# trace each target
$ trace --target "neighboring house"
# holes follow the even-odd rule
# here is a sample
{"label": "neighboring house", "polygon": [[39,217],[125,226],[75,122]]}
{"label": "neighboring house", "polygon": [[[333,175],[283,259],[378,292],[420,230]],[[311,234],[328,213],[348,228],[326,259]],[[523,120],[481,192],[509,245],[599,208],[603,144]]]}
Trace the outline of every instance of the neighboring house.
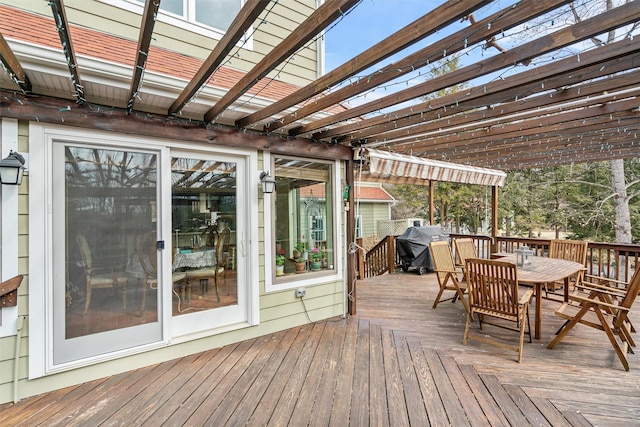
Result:
{"label": "neighboring house", "polygon": [[[307,45],[275,80],[265,79],[244,95],[210,127],[192,125],[189,119],[201,116],[291,31],[291,19],[299,24],[316,10],[317,0],[279,0],[269,12],[268,26],[258,19],[233,55],[215,73],[206,86],[172,119],[155,117],[165,113],[198,69],[241,6],[241,0],[224,1],[234,7],[226,13],[172,9],[159,11],[142,83],[130,100],[128,95],[144,3],[133,0],[67,0],[64,4],[76,58],[64,54],[50,5],[42,1],[0,0],[0,31],[41,96],[24,97],[9,76],[0,71],[0,101],[11,98],[11,117],[0,117],[2,158],[14,149],[28,158],[26,180],[18,187],[2,186],[2,279],[24,274],[17,307],[0,308],[0,403],[12,401],[15,380],[21,398],[153,364],[314,321],[345,314],[347,275],[343,193],[350,148],[265,136],[221,126],[276,100],[317,78],[322,49],[319,42]],[[323,270],[303,274],[275,275],[275,249],[309,237],[318,242],[329,258]],[[390,199],[382,200],[362,197],[363,218],[388,213]],[[278,186],[274,194],[263,194],[260,188],[261,171],[269,171]],[[16,340],[18,348],[18,378],[12,377]],[[293,290],[306,286],[305,308]],[[78,78],[69,78],[71,61],[77,61]],[[301,210],[305,200],[314,204],[314,212]],[[375,190],[387,197],[383,189],[362,189],[364,194]],[[363,230],[371,230],[368,220],[362,222]],[[221,21],[206,21],[210,16],[220,16]],[[133,112],[122,112],[134,102]],[[181,2],[166,2],[169,8]]]}
{"label": "neighboring house", "polygon": [[391,220],[391,208],[397,201],[384,189],[380,183],[358,182],[355,187],[354,193],[355,207],[356,237],[368,238],[373,236],[381,238],[387,234],[380,235],[380,231],[378,226],[380,221],[387,221]]}

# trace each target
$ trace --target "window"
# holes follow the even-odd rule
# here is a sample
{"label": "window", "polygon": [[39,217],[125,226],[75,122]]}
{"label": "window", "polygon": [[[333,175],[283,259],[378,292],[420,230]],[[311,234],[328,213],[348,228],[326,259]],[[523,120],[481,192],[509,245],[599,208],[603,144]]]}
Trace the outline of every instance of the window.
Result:
{"label": "window", "polygon": [[276,188],[274,204],[275,242],[275,254],[273,262],[277,277],[295,276],[297,280],[300,273],[326,272],[334,270],[336,263],[335,245],[334,180],[333,163],[282,157],[274,157]]}
{"label": "window", "polygon": [[363,236],[362,223],[362,215],[356,215],[355,218],[355,237],[358,238],[362,238]]}
{"label": "window", "polygon": [[[242,0],[163,0],[160,4],[160,10],[181,17],[187,21],[205,25],[222,31],[226,31],[240,10],[242,4]],[[137,0],[139,2],[144,4],[144,0]]]}

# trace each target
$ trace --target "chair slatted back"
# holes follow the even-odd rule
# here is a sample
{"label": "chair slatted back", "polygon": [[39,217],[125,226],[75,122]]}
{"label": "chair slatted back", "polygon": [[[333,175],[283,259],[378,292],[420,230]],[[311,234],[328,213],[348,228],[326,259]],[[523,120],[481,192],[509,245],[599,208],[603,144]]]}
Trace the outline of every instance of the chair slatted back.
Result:
{"label": "chair slatted back", "polygon": [[216,262],[218,267],[225,266],[227,261],[226,258],[228,253],[230,234],[230,228],[225,228],[219,235],[216,245],[215,249],[216,255]]}
{"label": "chair slatted back", "polygon": [[[631,280],[627,286],[626,293],[623,299],[618,306],[626,308],[630,310],[637,297],[640,292],[640,268],[637,266],[633,276]],[[623,315],[618,315],[613,323],[615,328],[623,327],[621,326],[626,320],[627,317],[626,312],[619,312],[619,314],[625,314]]]}
{"label": "chair slatted back", "polygon": [[92,266],[92,258],[90,249],[87,241],[83,234],[76,234],[76,242],[78,245],[81,256],[85,269],[91,270]]}
{"label": "chair slatted back", "polygon": [[559,240],[555,239],[550,241],[549,252],[549,257],[552,258],[572,261],[580,263],[586,266],[588,242],[584,241],[570,240]]}
{"label": "chair slatted back", "polygon": [[444,240],[442,241],[432,241],[430,244],[430,250],[433,260],[435,269],[439,282],[442,283],[446,281],[449,273],[455,273],[456,269],[449,243]]}
{"label": "chair slatted back", "polygon": [[474,258],[478,258],[476,250],[473,239],[469,238],[459,238],[454,240],[456,251],[456,257],[459,265],[466,265],[466,259]]}
{"label": "chair slatted back", "polygon": [[469,294],[470,306],[473,308],[494,313],[508,319],[517,320],[519,311],[518,284],[517,270],[515,264],[497,260],[479,259],[467,259],[466,265],[467,271],[467,282]]}

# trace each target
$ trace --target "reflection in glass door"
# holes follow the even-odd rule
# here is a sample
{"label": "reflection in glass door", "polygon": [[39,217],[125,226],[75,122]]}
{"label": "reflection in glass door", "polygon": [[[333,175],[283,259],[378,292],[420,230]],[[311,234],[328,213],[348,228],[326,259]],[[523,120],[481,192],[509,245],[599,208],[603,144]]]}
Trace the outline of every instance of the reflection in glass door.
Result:
{"label": "reflection in glass door", "polygon": [[184,157],[173,157],[171,163],[172,207],[172,247],[173,315],[177,316],[238,305],[239,299],[237,281],[236,256],[238,221],[237,195],[238,163],[232,159],[219,158],[206,160]]}
{"label": "reflection in glass door", "polygon": [[159,254],[156,248],[159,227],[157,210],[158,190],[158,153],[56,142],[54,146],[53,181],[55,190],[65,195],[53,199],[54,310],[54,365],[159,341],[161,337],[161,296],[157,291]]}

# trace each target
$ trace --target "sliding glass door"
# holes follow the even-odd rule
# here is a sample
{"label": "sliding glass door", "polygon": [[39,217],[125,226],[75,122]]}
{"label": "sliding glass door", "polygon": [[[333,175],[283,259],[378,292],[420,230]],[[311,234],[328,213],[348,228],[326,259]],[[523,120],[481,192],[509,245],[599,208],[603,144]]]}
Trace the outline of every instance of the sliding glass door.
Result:
{"label": "sliding glass door", "polygon": [[53,200],[53,308],[54,366],[78,360],[123,350],[161,340],[161,293],[157,292],[159,272],[157,243],[160,229],[158,221],[158,151],[140,150],[65,142],[53,142],[53,188],[57,195]]}
{"label": "sliding glass door", "polygon": [[214,153],[172,151],[171,167],[172,273],[172,307],[174,335],[187,334],[247,320],[247,288],[238,284],[245,283],[243,237],[246,226],[246,194],[238,191],[245,185],[246,161],[243,157]]}

